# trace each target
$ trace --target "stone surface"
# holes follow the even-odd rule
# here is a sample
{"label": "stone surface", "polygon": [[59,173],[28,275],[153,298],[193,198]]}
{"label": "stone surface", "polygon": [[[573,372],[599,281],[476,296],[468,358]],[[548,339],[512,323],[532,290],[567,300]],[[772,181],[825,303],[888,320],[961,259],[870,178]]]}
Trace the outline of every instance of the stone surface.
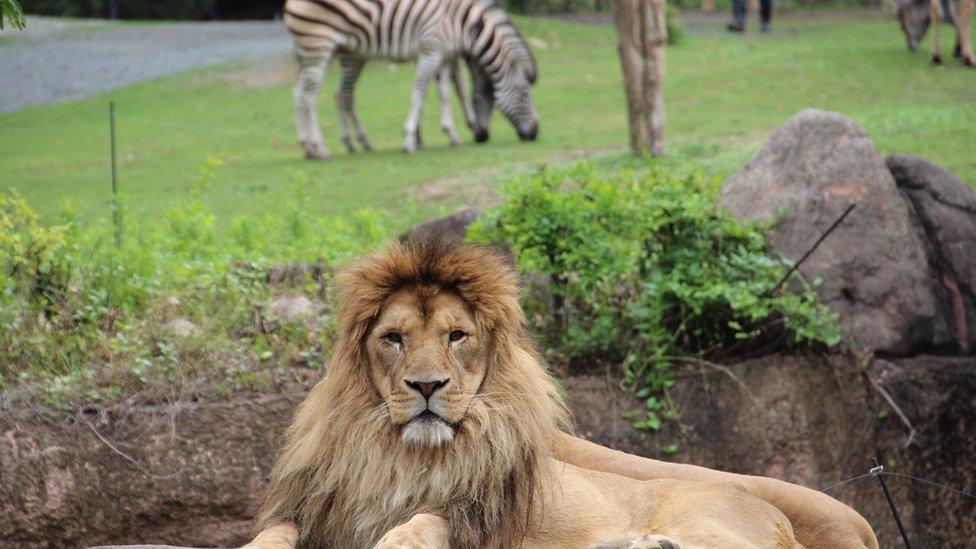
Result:
{"label": "stone surface", "polygon": [[950,345],[966,353],[976,348],[976,197],[970,187],[939,166],[919,157],[904,155],[892,155],[885,159],[900,189],[909,200],[925,233],[927,258],[935,273],[940,296],[939,332],[933,335],[933,346],[940,347]]}
{"label": "stone surface", "polygon": [[[970,491],[976,480],[971,462],[976,446],[976,358],[927,357],[874,362],[868,371],[911,419],[916,430],[913,445],[903,447],[908,431],[858,367],[858,359],[842,356],[772,356],[717,368],[696,364],[676,365],[676,384],[668,392],[680,415],[680,423],[667,422],[659,432],[634,431],[624,413],[641,409],[645,404],[620,389],[620,380],[612,373],[561,378],[580,436],[635,454],[744,473],[767,475],[821,489],[866,472],[875,454],[897,472],[916,475]],[[163,543],[196,546],[239,546],[252,536],[252,519],[282,432],[304,394],[297,392],[215,404],[183,403],[177,406],[134,407],[107,411],[85,409],[66,417],[41,416],[34,410],[3,410],[0,416],[0,547],[70,547],[117,543]],[[954,493],[894,476],[889,483],[916,547],[968,547],[976,536],[976,503]],[[869,477],[828,491],[863,514],[877,531],[882,547],[899,547],[900,540],[876,480]]]}
{"label": "stone surface", "polygon": [[168,333],[179,338],[188,338],[198,333],[199,331],[198,327],[192,322],[186,319],[180,318],[169,320],[164,326],[164,330]]}
{"label": "stone surface", "polygon": [[807,280],[823,279],[818,291],[822,300],[841,315],[846,338],[858,348],[902,354],[931,343],[937,307],[932,272],[926,259],[921,232],[907,203],[898,191],[892,176],[867,135],[857,123],[839,114],[809,109],[802,111],[776,130],[747,164],[724,183],[719,203],[739,218],[775,223],[768,233],[773,245],[784,258],[797,261],[850,204],[856,204],[855,210],[820,246],[799,269]]}
{"label": "stone surface", "polygon": [[322,308],[321,304],[312,300],[305,296],[301,295],[299,296],[286,296],[277,298],[270,304],[269,309],[270,316],[274,319],[289,323],[301,323],[310,321],[321,312]]}
{"label": "stone surface", "polygon": [[467,233],[468,228],[482,213],[475,209],[464,209],[443,217],[420,224],[401,236],[401,239],[412,237],[424,238],[433,236],[450,240],[463,240]]}

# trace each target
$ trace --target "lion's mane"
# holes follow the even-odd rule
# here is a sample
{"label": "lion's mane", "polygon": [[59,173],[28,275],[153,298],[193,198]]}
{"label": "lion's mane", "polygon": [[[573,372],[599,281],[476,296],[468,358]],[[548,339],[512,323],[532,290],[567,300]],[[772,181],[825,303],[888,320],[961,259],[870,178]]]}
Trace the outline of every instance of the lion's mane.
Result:
{"label": "lion's mane", "polygon": [[[363,547],[376,542],[383,533],[418,513],[436,513],[450,524],[453,547],[512,547],[521,544],[532,512],[533,496],[549,461],[548,440],[566,423],[568,414],[555,384],[544,368],[524,325],[516,274],[504,256],[488,248],[426,239],[393,244],[388,251],[367,257],[338,276],[341,292],[337,344],[326,374],[299,407],[274,470],[259,525],[263,528],[290,521],[299,526],[301,546]],[[386,414],[385,405],[370,381],[364,339],[387,298],[398,289],[432,287],[455,292],[471,307],[478,328],[491,348],[485,378],[451,444],[431,450],[403,444]]]}

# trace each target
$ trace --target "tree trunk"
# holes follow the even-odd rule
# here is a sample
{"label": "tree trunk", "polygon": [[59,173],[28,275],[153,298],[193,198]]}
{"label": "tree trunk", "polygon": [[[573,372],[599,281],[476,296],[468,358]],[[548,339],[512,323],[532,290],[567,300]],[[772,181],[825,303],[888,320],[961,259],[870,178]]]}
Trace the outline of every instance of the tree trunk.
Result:
{"label": "tree trunk", "polygon": [[664,154],[664,129],[665,117],[663,91],[665,68],[665,46],[667,39],[664,0],[611,0],[611,6],[614,22],[618,35],[618,47],[624,79],[624,84],[627,98],[628,120],[631,148],[635,154],[640,155],[646,150],[655,155]]}
{"label": "tree trunk", "polygon": [[700,11],[707,13],[714,13],[716,9],[716,4],[715,0],[702,0],[700,6]]}

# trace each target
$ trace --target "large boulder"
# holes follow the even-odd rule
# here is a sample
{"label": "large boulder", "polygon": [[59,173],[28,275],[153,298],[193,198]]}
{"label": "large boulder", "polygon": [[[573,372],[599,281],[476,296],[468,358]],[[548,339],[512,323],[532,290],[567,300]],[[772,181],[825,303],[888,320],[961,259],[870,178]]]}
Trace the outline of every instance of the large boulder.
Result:
{"label": "large boulder", "polygon": [[[821,489],[865,473],[876,454],[895,472],[915,475],[970,491],[976,480],[970,457],[976,452],[976,357],[926,357],[873,362],[866,371],[911,420],[916,434],[906,448],[908,429],[858,366],[859,358],[836,355],[775,355],[714,368],[699,363],[679,367],[670,395],[681,421],[667,422],[656,432],[634,430],[624,413],[645,410],[645,402],[620,389],[621,381],[613,372],[561,378],[580,436],[629,452],[671,461],[697,464],[735,472],[767,475]],[[69,417],[0,408],[0,547],[75,547],[115,543],[159,543],[227,547],[242,545],[253,535],[253,519],[283,431],[305,393],[300,391],[220,403],[185,402],[163,406],[122,406],[115,410],[84,409]],[[916,547],[971,547],[976,535],[976,504],[964,496],[900,477],[892,477],[889,484]],[[827,491],[862,513],[877,532],[882,547],[896,547],[901,542],[876,479],[867,477]]]}
{"label": "large boulder", "polygon": [[401,236],[401,240],[409,238],[436,238],[460,241],[464,239],[471,224],[480,217],[481,213],[478,209],[468,208],[460,210],[449,215],[420,224]]}
{"label": "large boulder", "polygon": [[909,200],[926,237],[925,243],[929,263],[936,272],[940,311],[932,346],[941,347],[952,346],[967,353],[976,347],[976,198],[971,188],[940,167],[922,158],[905,155],[892,155],[885,160],[900,190]]}
{"label": "large boulder", "polygon": [[930,344],[937,310],[932,271],[927,262],[921,232],[907,202],[899,192],[888,168],[864,130],[856,122],[839,114],[809,109],[799,113],[775,131],[748,163],[724,184],[719,203],[739,218],[775,223],[768,232],[772,243],[782,256],[797,262],[851,203],[858,206],[799,268],[806,280],[822,279],[817,291],[824,302],[841,315],[846,336],[858,348],[901,354]]}

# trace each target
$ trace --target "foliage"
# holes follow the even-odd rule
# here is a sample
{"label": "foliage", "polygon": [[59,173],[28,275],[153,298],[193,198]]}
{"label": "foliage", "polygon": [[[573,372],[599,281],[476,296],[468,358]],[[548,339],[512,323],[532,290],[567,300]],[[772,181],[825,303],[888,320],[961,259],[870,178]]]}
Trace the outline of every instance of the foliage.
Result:
{"label": "foliage", "polygon": [[10,22],[12,28],[21,29],[25,28],[26,23],[23,11],[17,0],[0,0],[0,31],[4,28],[5,20]]}
{"label": "foliage", "polygon": [[667,35],[667,41],[668,45],[675,46],[684,42],[685,36],[685,29],[681,22],[679,10],[671,4],[666,4],[665,11],[665,20]]}
{"label": "foliage", "polygon": [[[205,203],[209,183],[221,165],[211,159],[181,201],[162,212],[162,224],[123,223],[122,246],[116,247],[109,223],[84,224],[70,208],[44,220],[15,191],[0,193],[0,389],[23,398],[40,397],[55,407],[81,400],[108,401],[139,394],[144,399],[201,398],[257,389],[294,380],[318,368],[332,338],[331,269],[385,242],[411,218],[395,222],[390,215],[367,209],[341,217],[316,217],[305,211],[301,177],[286,191],[291,197],[289,208],[258,218],[239,217],[222,226]],[[271,310],[275,298],[305,296],[321,305],[310,319],[290,320]],[[193,327],[187,334],[170,327],[175,320]],[[298,274],[277,277],[271,273],[293,271]]]}
{"label": "foliage", "polygon": [[549,280],[552,301],[529,301],[525,308],[540,330],[553,360],[571,363],[607,359],[621,362],[625,380],[647,404],[648,415],[636,425],[656,429],[672,377],[671,356],[715,357],[799,345],[836,345],[840,338],[839,328],[825,306],[817,304],[814,291],[773,290],[784,274],[786,266],[775,257],[759,226],[738,223],[714,205],[715,196],[706,180],[696,173],[684,175],[657,167],[641,170],[600,171],[584,162],[566,170],[544,169],[533,177],[507,185],[502,192],[506,202],[483,219],[472,231],[472,239],[504,243],[517,255],[522,272]]}
{"label": "foliage", "polygon": [[[123,19],[203,19],[212,13],[217,0],[173,0],[162,2],[151,0],[118,0],[118,16]],[[24,9],[29,13],[48,15],[78,17],[107,17],[109,0],[22,0]]]}

